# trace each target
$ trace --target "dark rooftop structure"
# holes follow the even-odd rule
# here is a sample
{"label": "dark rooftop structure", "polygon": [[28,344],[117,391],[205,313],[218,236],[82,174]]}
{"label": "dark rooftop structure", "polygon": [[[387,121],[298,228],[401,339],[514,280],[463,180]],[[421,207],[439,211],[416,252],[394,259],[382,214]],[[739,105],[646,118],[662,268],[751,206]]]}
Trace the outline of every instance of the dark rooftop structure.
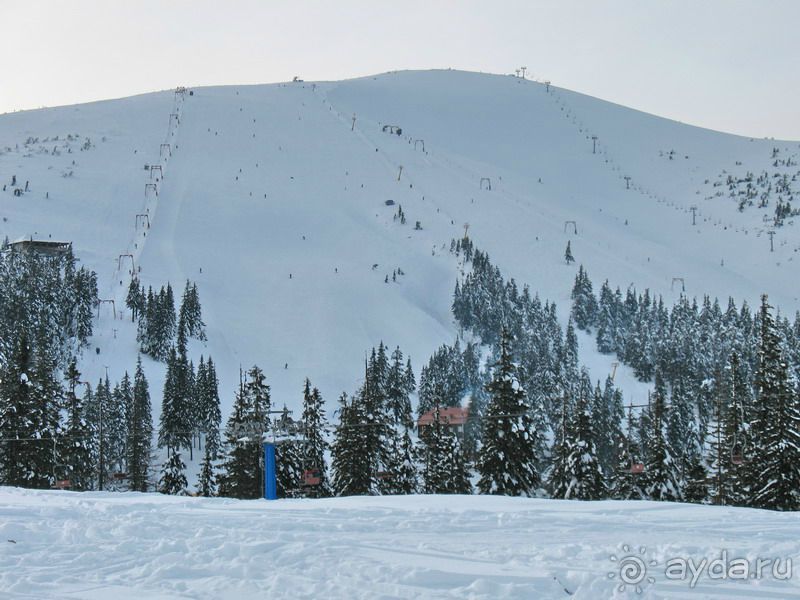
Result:
{"label": "dark rooftop structure", "polygon": [[13,251],[29,253],[35,253],[40,255],[54,257],[64,255],[71,249],[72,243],[47,240],[36,240],[32,239],[24,239],[9,243],[8,247]]}

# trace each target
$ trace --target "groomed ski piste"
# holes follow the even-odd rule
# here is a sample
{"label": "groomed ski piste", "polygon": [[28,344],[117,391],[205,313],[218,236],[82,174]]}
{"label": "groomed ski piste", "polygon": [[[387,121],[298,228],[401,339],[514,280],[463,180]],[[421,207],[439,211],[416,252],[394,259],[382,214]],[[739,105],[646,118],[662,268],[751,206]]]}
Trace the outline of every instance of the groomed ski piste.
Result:
{"label": "groomed ski piste", "polygon": [[[108,373],[112,383],[135,368],[136,330],[123,307],[131,268],[156,289],[169,280],[179,295],[187,278],[198,285],[209,342],[191,342],[190,358],[211,355],[216,363],[225,420],[232,403],[240,366],[260,365],[266,373],[274,405],[298,409],[304,377],[320,388],[331,416],[339,393],[357,389],[365,352],[380,342],[400,346],[418,371],[435,349],[459,335],[449,308],[461,265],[447,249],[464,231],[510,277],[556,304],[566,325],[574,276],[582,263],[595,286],[648,288],[671,304],[681,294],[747,300],[752,308],[766,291],[772,305],[791,316],[798,308],[798,236],[791,218],[777,230],[764,220],[775,208],[737,210],[724,182],[763,172],[794,174],[798,166],[773,166],[775,159],[798,158],[799,142],[753,139],[709,131],[648,115],[546,84],[512,77],[453,71],[395,72],[348,81],[202,88],[0,115],[0,237],[70,241],[81,263],[98,272],[101,299],[116,301],[102,304],[91,344],[78,366],[90,382]],[[148,494],[39,492],[2,488],[0,494],[0,590],[10,598],[456,597],[511,598],[699,597],[786,598],[800,595],[795,577],[716,578],[668,579],[663,569],[669,559],[735,558],[774,560],[798,557],[797,516],[755,510],[641,502],[575,502],[510,498],[426,496],[265,501],[177,498]],[[581,361],[602,381],[616,358],[596,353],[591,337],[581,334]],[[644,401],[648,388],[621,366],[615,376],[627,403]],[[156,423],[165,366],[145,358]],[[648,567],[645,578],[620,590],[623,559],[632,555]],[[16,197],[8,184],[12,175],[29,190]],[[562,258],[568,240],[577,263],[568,267]],[[408,218],[404,226],[391,218],[400,204]],[[406,274],[391,283],[391,274],[398,266]],[[386,124],[402,128],[401,136],[383,129]]]}
{"label": "groomed ski piste", "polygon": [[786,599],[800,596],[798,515],[749,509],[648,502],[584,502],[481,496],[348,497],[319,500],[246,501],[172,497],[155,494],[47,492],[2,488],[0,492],[0,588],[4,599],[148,600],[278,598],[327,598],[368,599],[413,598],[558,599],[651,598]]}

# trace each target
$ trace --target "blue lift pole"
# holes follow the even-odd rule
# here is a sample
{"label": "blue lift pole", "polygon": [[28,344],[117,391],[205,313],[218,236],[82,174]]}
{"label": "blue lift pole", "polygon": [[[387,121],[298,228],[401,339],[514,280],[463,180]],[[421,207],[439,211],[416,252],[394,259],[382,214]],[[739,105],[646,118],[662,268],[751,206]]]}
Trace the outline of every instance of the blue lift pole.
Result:
{"label": "blue lift pole", "polygon": [[264,443],[265,485],[264,494],[264,498],[268,500],[277,500],[276,471],[275,445],[272,443]]}

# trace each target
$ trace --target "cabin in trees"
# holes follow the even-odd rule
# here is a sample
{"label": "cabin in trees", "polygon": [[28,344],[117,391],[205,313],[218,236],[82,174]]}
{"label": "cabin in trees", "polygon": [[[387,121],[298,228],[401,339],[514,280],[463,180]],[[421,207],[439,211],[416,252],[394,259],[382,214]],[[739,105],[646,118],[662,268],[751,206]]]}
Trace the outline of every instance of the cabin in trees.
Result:
{"label": "cabin in trees", "polygon": [[31,239],[24,239],[9,243],[8,248],[12,251],[27,253],[33,253],[44,256],[51,257],[56,257],[64,255],[70,251],[72,244],[71,242],[62,242],[47,240],[37,240]]}
{"label": "cabin in trees", "polygon": [[[469,415],[469,408],[457,407],[439,407],[439,419],[442,426],[445,427],[455,434],[459,439],[463,440],[465,428]],[[422,415],[418,420],[417,427],[421,436],[423,428],[432,424],[434,420],[434,410],[430,410]]]}

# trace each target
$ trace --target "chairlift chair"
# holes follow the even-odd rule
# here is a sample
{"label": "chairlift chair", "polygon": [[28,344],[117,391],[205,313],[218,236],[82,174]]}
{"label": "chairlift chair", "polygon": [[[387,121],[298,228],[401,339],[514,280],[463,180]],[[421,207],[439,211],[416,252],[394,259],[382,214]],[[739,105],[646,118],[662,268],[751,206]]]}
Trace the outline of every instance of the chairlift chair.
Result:
{"label": "chairlift chair", "polygon": [[310,468],[303,471],[302,487],[306,488],[319,486],[322,481],[322,471],[317,468]]}
{"label": "chairlift chair", "polygon": [[633,474],[641,474],[645,472],[644,464],[639,462],[640,463],[632,463],[630,468],[630,472]]}

